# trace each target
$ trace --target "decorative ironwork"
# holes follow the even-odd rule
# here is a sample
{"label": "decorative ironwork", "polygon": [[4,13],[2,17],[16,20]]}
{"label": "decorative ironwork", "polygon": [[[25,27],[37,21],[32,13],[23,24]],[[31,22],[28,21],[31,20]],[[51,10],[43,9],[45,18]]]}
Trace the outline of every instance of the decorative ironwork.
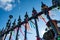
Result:
{"label": "decorative ironwork", "polygon": [[[11,40],[12,33],[14,31],[14,29],[16,29],[17,28],[16,39],[15,40],[18,40],[18,36],[19,34],[18,33],[19,33],[19,30],[21,27],[22,24],[25,24],[25,35],[24,35],[24,40],[27,40],[27,25],[29,21],[32,22],[36,26],[36,34],[37,36],[36,37],[38,38],[36,40],[41,40],[39,35],[38,25],[37,25],[38,16],[41,16],[42,14],[45,14],[48,20],[49,20],[46,25],[49,27],[49,26],[51,26],[51,28],[53,29],[53,32],[50,30],[48,32],[44,34],[47,34],[47,33],[50,32],[52,36],[53,35],[53,37],[49,35],[48,36],[54,38],[54,35],[53,34],[55,33],[56,35],[60,35],[59,33],[57,25],[54,24],[57,24],[57,22],[60,23],[60,21],[55,21],[53,22],[52,19],[50,18],[49,13],[50,10],[52,10],[52,9],[57,7],[59,8],[60,5],[60,1],[59,0],[57,1],[56,0],[52,0],[52,4],[54,5],[50,7],[46,6],[43,2],[41,2],[42,3],[41,9],[43,11],[39,12],[38,14],[37,11],[33,8],[33,10],[32,10],[32,16],[30,17],[28,16],[27,11],[25,15],[25,18],[23,22],[21,22],[21,18],[20,18],[20,15],[18,19],[18,23],[16,24],[16,19],[14,20],[13,25],[11,26],[11,19],[14,17],[11,15],[9,16],[9,19],[6,25],[6,28],[5,29],[2,29],[2,31],[0,31],[0,38],[1,38],[1,40],[5,40],[8,34],[10,33],[9,40]],[[34,19],[35,23],[30,20]],[[43,19],[45,21],[44,18]],[[45,38],[46,35],[44,37]],[[4,39],[2,39],[3,37]],[[54,22],[56,22],[54,23]],[[55,32],[53,33],[53,32]],[[45,22],[46,23],[46,22]]]}

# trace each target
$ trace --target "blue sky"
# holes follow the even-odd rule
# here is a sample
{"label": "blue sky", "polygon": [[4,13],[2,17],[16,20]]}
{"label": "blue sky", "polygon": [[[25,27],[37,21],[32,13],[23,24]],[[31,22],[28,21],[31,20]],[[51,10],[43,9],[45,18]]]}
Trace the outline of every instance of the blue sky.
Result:
{"label": "blue sky", "polygon": [[[38,11],[36,12],[39,12],[41,11],[41,1],[49,7],[52,6],[52,2],[51,1],[53,0],[12,0],[6,1],[8,0],[2,1],[4,0],[0,1],[1,5],[0,3],[0,29],[2,29],[4,27],[5,28],[7,20],[9,19],[9,15],[13,15],[13,19],[11,21],[13,22],[15,18],[16,20],[17,21],[20,14],[22,21],[24,20],[24,16],[26,12],[26,10],[30,18],[32,15],[31,16],[33,7]],[[40,37],[42,38],[45,31],[46,25],[46,24],[43,20],[39,18],[38,24]],[[60,16],[59,12],[60,14],[60,11],[56,8],[50,11],[50,17],[53,19],[60,20],[59,16]],[[27,31],[33,34],[28,34],[27,38],[28,36],[28,40],[31,40],[32,37],[32,40],[35,40],[36,39],[36,35],[35,28],[33,26],[32,29],[30,25],[31,30]],[[23,40],[24,36],[22,36],[22,35],[19,31],[20,35],[19,38],[22,40]],[[48,21],[48,20],[45,15],[41,15],[45,18],[46,18],[46,21]],[[23,34],[24,32],[24,27],[23,25],[21,29],[23,30]],[[12,38],[14,39],[15,36]],[[14,35],[16,34],[12,34]],[[55,16],[52,16],[53,15]],[[33,24],[32,23],[32,25],[33,25]],[[17,22],[16,22],[16,23],[17,23]]]}

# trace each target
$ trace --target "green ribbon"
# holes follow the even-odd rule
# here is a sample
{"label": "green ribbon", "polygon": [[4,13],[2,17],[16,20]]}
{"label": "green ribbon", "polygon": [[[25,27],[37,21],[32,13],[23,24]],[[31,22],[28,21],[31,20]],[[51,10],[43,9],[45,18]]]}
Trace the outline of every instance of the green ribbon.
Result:
{"label": "green ribbon", "polygon": [[34,24],[31,22],[30,23],[31,27],[34,27],[35,28]]}

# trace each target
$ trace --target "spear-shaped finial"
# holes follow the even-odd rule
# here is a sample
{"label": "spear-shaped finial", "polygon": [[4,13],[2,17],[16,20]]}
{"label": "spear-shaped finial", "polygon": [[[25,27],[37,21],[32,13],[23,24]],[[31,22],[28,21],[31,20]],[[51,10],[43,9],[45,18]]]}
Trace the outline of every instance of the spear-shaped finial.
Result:
{"label": "spear-shaped finial", "polygon": [[37,11],[33,8],[32,13],[32,17],[33,15],[35,20],[35,18],[38,19],[38,17],[36,17]]}
{"label": "spear-shaped finial", "polygon": [[42,4],[41,7],[47,6],[42,2],[40,3]]}
{"label": "spear-shaped finial", "polygon": [[37,17],[36,17],[37,11],[33,8],[32,12],[32,16],[34,16],[34,19],[36,28],[37,40],[40,40],[39,35],[38,27],[37,22],[36,18],[37,19],[39,18]]}
{"label": "spear-shaped finial", "polygon": [[33,8],[32,12],[32,16],[33,15],[37,14],[37,10],[36,12],[35,8]]}
{"label": "spear-shaped finial", "polygon": [[25,27],[25,33],[24,40],[27,40],[27,27],[28,19],[28,15],[26,11],[25,18],[25,22],[26,20]]}
{"label": "spear-shaped finial", "polygon": [[19,15],[18,21],[21,21],[21,17]]}
{"label": "spear-shaped finial", "polygon": [[9,15],[10,20],[12,18],[14,17],[11,15]]}
{"label": "spear-shaped finial", "polygon": [[21,17],[19,15],[18,21],[18,25],[20,25],[21,21]]}
{"label": "spear-shaped finial", "polygon": [[21,27],[21,19],[19,15],[18,21],[18,25],[17,29],[16,38],[15,40],[18,40],[18,37],[19,33],[18,35],[19,31],[19,27]]}
{"label": "spear-shaped finial", "polygon": [[34,7],[33,8],[32,12],[36,11]]}
{"label": "spear-shaped finial", "polygon": [[13,24],[13,28],[16,24],[16,18],[12,24]]}
{"label": "spear-shaped finial", "polygon": [[28,18],[28,15],[26,11],[25,18]]}
{"label": "spear-shaped finial", "polygon": [[24,20],[27,22],[25,23],[28,23],[28,19],[29,17],[26,11],[25,18]]}
{"label": "spear-shaped finial", "polygon": [[42,10],[47,9],[49,7],[42,2],[41,3],[42,5],[41,6]]}
{"label": "spear-shaped finial", "polygon": [[10,18],[11,19],[10,15],[8,21],[6,24],[7,29],[10,28],[11,22]]}
{"label": "spear-shaped finial", "polygon": [[49,10],[47,5],[45,5],[42,1],[41,4],[42,2],[41,9],[43,12],[43,14],[44,12],[46,16],[47,12],[49,14],[48,10]]}
{"label": "spear-shaped finial", "polygon": [[11,20],[9,20],[13,18],[13,16],[11,15],[9,15],[9,18],[6,26],[9,27],[11,24]]}

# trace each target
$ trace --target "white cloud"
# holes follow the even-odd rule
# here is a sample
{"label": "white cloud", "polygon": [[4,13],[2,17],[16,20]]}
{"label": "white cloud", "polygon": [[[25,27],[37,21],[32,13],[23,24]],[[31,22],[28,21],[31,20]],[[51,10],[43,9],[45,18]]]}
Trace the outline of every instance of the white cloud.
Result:
{"label": "white cloud", "polygon": [[8,11],[12,10],[13,7],[12,4],[7,4],[7,5],[4,9]]}
{"label": "white cloud", "polygon": [[13,2],[13,0],[0,0],[1,2],[5,3],[9,2]]}
{"label": "white cloud", "polygon": [[[14,0],[0,0],[0,8],[4,9],[6,11],[10,11],[16,6],[15,2],[17,1]],[[20,0],[17,0],[18,4],[20,4]]]}
{"label": "white cloud", "polygon": [[15,1],[13,0],[0,0],[0,8],[5,9],[3,10],[8,11],[13,10],[11,9],[15,6],[14,5],[10,3]]}

